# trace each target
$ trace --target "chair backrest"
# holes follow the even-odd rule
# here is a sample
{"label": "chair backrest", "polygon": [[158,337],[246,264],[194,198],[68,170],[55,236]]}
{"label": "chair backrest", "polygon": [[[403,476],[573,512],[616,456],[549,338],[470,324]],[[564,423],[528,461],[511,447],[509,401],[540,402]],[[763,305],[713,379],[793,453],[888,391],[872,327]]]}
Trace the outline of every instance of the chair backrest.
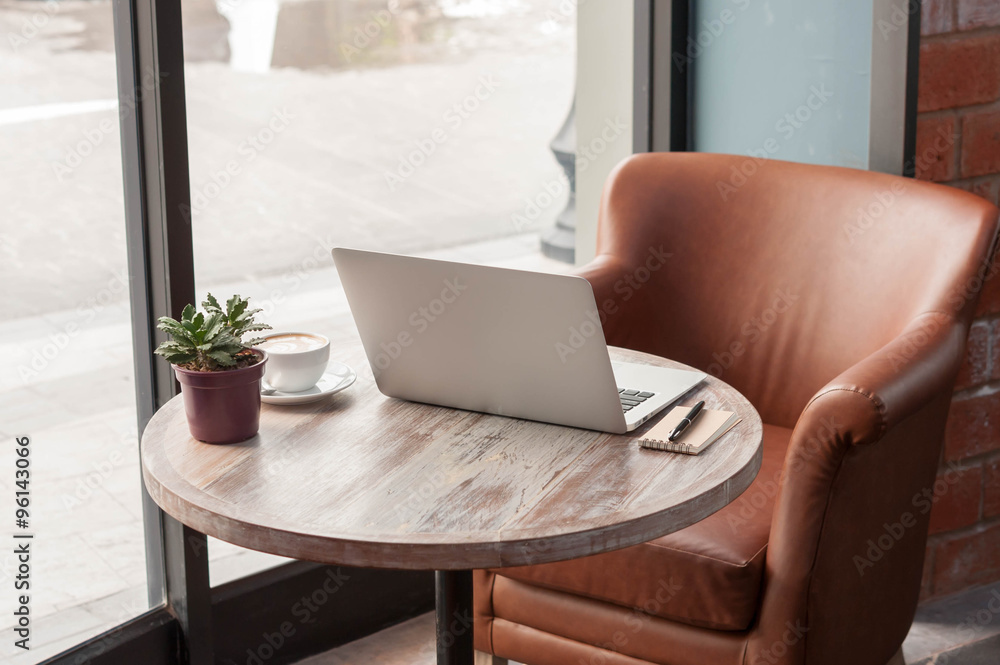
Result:
{"label": "chair backrest", "polygon": [[634,156],[618,166],[607,181],[602,202],[598,242],[598,262],[613,262],[617,281],[595,286],[608,343],[673,358],[710,372],[742,391],[757,407],[765,421],[791,428],[811,396],[830,380],[898,335],[917,314],[941,310],[969,322],[979,283],[969,283],[968,257],[981,255],[982,227],[964,222],[982,218],[988,204],[973,195],[949,188],[877,173],[726,155],[690,153],[653,153]]}

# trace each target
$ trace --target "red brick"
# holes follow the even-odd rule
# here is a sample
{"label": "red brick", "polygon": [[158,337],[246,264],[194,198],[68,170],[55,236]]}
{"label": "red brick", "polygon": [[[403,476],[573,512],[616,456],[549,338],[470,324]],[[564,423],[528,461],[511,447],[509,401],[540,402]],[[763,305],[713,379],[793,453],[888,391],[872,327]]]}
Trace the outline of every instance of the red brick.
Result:
{"label": "red brick", "polygon": [[1000,26],[1000,4],[995,0],[958,0],[958,9],[957,16],[959,29],[966,30],[982,27]]}
{"label": "red brick", "polygon": [[989,349],[991,369],[990,379],[1000,379],[1000,320],[991,322],[991,337]]}
{"label": "red brick", "polygon": [[1000,392],[989,395],[952,401],[945,430],[945,458],[949,460],[961,459],[1000,449]]}
{"label": "red brick", "polygon": [[981,526],[969,533],[944,540],[939,544],[935,553],[933,590],[935,595],[947,595],[976,586],[986,584],[1000,579],[1000,523],[987,526]]}
{"label": "red brick", "polygon": [[915,156],[916,178],[938,182],[955,179],[955,117],[951,115],[927,118],[919,118],[917,124],[916,149]]}
{"label": "red brick", "polygon": [[979,520],[982,495],[982,469],[978,465],[967,469],[947,471],[940,473],[933,489],[934,495],[934,503],[931,511],[929,533],[934,534],[950,531],[973,525]]}
{"label": "red brick", "polygon": [[952,29],[952,0],[924,0],[922,4],[921,31],[921,35],[929,35],[950,32]]}
{"label": "red brick", "polygon": [[1000,457],[991,462],[987,462],[984,466],[984,489],[983,512],[984,519],[1000,515]]}
{"label": "red brick", "polygon": [[918,601],[922,603],[932,597],[932,585],[934,561],[934,553],[936,546],[934,539],[930,539],[926,548],[922,574],[920,596]]}
{"label": "red brick", "polygon": [[1000,257],[996,257],[992,266],[982,287],[979,300],[977,304],[976,316],[985,316],[1000,313]]}
{"label": "red brick", "polygon": [[989,102],[1000,98],[1000,36],[988,35],[973,37],[962,37],[922,44],[920,48],[918,109],[922,112]]}
{"label": "red brick", "polygon": [[984,321],[975,321],[970,329],[966,347],[966,355],[956,380],[955,389],[960,390],[984,383],[990,379],[991,333],[991,323]]}
{"label": "red brick", "polygon": [[961,171],[962,177],[972,177],[1000,172],[1000,112],[988,112],[970,113],[963,118],[962,125],[962,142]]}

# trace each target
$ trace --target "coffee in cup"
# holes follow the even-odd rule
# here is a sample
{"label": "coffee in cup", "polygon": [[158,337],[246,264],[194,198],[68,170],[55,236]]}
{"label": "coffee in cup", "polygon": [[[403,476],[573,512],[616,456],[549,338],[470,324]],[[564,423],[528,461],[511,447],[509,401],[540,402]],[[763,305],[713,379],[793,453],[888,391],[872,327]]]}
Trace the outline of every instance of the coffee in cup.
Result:
{"label": "coffee in cup", "polygon": [[268,353],[268,362],[265,368],[264,381],[275,389],[282,392],[301,392],[313,387],[319,381],[326,369],[329,361],[330,343],[326,337],[315,333],[289,332],[268,334],[258,347]]}

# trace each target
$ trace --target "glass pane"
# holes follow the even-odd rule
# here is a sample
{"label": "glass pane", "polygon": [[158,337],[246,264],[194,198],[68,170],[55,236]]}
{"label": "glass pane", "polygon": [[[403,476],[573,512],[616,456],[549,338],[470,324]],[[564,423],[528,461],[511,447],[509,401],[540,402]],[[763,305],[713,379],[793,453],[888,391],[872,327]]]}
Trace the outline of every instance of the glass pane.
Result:
{"label": "glass pane", "polygon": [[[112,7],[110,1],[58,2],[0,0],[0,82],[0,190],[6,213],[0,218],[0,425],[0,538],[0,633],[0,662],[16,664],[37,662],[148,610],[133,372]],[[20,604],[12,593],[19,564],[14,554],[15,535],[31,534],[29,579],[30,588],[20,590],[30,598],[30,652],[15,647],[12,637]],[[15,523],[16,476],[15,437],[29,437],[29,503],[25,529]]]}
{"label": "glass pane", "polygon": [[786,0],[755,4],[747,0],[700,0],[692,5],[694,18],[686,55],[693,68],[693,146],[696,151],[729,153],[809,163],[868,168],[871,83],[872,23],[856,17],[873,15],[873,0],[849,0],[833,3],[805,3]]}
{"label": "glass pane", "polygon": [[[538,232],[549,227],[567,204],[569,185],[550,147],[570,111],[575,79],[575,3],[540,0],[183,0],[193,226],[198,295],[250,295],[275,329],[323,332],[336,343],[356,343],[356,333],[329,252],[338,245],[529,267],[542,263]],[[213,584],[275,562],[228,545],[211,542]]]}

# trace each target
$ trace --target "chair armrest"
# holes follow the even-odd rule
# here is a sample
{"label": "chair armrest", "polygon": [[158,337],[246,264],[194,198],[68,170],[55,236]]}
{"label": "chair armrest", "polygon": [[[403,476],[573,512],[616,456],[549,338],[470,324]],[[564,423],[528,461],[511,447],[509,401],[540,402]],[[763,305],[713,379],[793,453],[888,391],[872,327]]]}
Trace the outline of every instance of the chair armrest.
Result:
{"label": "chair armrest", "polygon": [[812,433],[832,430],[829,422],[824,426],[821,422],[824,417],[838,420],[836,430],[845,443],[864,445],[876,442],[892,427],[914,413],[943,390],[950,390],[962,360],[968,328],[944,313],[929,312],[916,317],[899,336],[837,377],[818,392],[806,406],[796,425],[796,433]]}
{"label": "chair armrest", "polygon": [[[963,356],[967,324],[938,311],[916,317],[902,334],[831,381],[807,405],[793,430],[771,523],[761,609],[748,644],[745,663],[770,663],[776,647],[789,653],[777,662],[828,665],[858,661],[858,653],[865,653],[865,662],[884,663],[893,655],[909,629],[918,598],[930,508],[925,492],[934,487],[943,432],[954,380]],[[790,625],[800,628],[792,645],[785,638]]]}

